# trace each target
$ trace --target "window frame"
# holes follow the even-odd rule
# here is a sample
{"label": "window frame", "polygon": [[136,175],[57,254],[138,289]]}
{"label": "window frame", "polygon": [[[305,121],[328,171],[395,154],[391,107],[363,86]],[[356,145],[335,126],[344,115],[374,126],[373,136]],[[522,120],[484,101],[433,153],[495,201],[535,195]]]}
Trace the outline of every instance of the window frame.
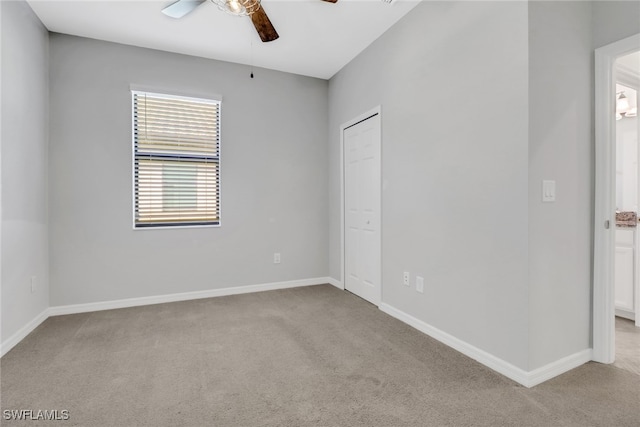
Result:
{"label": "window frame", "polygon": [[[130,117],[131,121],[131,178],[132,192],[131,196],[132,204],[131,209],[133,230],[154,230],[177,229],[218,228],[222,225],[221,215],[222,209],[222,178],[221,174],[222,166],[222,97],[218,95],[209,95],[205,97],[197,95],[178,93],[174,92],[170,93],[164,90],[152,89],[131,85],[130,89],[131,105]],[[136,221],[136,184],[137,180],[136,173],[136,134],[135,111],[136,104],[135,97],[136,94],[150,95],[168,99],[185,100],[215,104],[218,105],[218,157],[217,161],[218,175],[217,185],[218,197],[218,222],[206,224],[183,224],[177,223],[139,226]]]}

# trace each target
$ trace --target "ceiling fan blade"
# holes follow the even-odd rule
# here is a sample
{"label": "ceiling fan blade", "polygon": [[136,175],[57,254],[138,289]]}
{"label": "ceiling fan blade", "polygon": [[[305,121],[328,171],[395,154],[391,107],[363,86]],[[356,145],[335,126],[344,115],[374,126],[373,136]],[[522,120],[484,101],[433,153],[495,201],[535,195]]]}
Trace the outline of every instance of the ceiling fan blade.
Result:
{"label": "ceiling fan blade", "polygon": [[257,11],[250,15],[252,22],[258,33],[260,37],[263,42],[269,42],[275,40],[279,38],[279,36],[261,5]]}
{"label": "ceiling fan blade", "polygon": [[179,19],[191,12],[201,4],[207,0],[179,0],[162,9],[162,13],[172,18]]}
{"label": "ceiling fan blade", "polygon": [[339,0],[322,0],[326,2],[328,2],[335,3]]}

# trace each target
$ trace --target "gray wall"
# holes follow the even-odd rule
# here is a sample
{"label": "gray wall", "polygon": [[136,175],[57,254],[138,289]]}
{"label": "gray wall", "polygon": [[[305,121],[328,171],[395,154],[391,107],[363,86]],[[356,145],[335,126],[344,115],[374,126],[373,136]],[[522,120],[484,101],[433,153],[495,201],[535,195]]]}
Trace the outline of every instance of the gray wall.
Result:
{"label": "gray wall", "polygon": [[[249,78],[249,68],[245,66],[51,33],[50,42],[51,115],[50,192],[51,256],[51,306],[75,304],[328,276],[327,163],[327,81],[261,69],[256,70],[254,79]],[[177,91],[222,94],[222,226],[218,228],[132,230],[131,114],[130,83]],[[274,266],[272,259],[275,251],[282,253],[282,263]]]}
{"label": "gray wall", "polygon": [[636,34],[640,33],[640,1],[601,1],[593,2],[593,47],[598,48]]}
{"label": "gray wall", "polygon": [[[1,173],[2,188],[1,255],[2,273],[1,282],[2,304],[2,340],[6,340],[48,307],[49,298],[47,204],[48,98],[48,33],[26,2],[2,2],[0,4],[1,9],[2,117],[1,148],[2,152]],[[31,293],[30,278],[36,275],[36,291]]]}
{"label": "gray wall", "polygon": [[[591,38],[591,5],[587,2],[537,2],[529,2],[529,244],[530,358],[529,366],[531,370],[591,347],[591,288],[593,217],[593,191],[594,149],[592,133],[593,71],[593,54]],[[556,203],[542,203],[542,179],[556,180]]]}
{"label": "gray wall", "polygon": [[[462,2],[423,2],[328,82],[260,69],[252,81],[245,66],[54,34],[50,37],[25,2],[1,2],[2,22],[2,228],[2,340],[10,336],[48,307],[324,276],[340,277],[339,125],[379,104],[383,109],[383,301],[411,315],[528,371],[590,346],[593,184],[593,49],[640,32],[640,2]],[[179,91],[223,94],[222,228],[132,231],[131,221],[131,119],[129,85],[133,83]],[[559,199],[554,205],[540,203],[541,179],[556,179]],[[424,296],[400,284],[403,270],[426,278]],[[274,251],[282,252],[283,264],[272,265]],[[30,293],[29,278],[37,275],[37,292]],[[51,151],[48,155],[48,125]]]}
{"label": "gray wall", "polygon": [[[339,125],[377,105],[382,105],[383,152],[382,255],[383,301],[419,319],[523,369],[528,365],[527,225],[528,221],[528,59],[527,4],[523,2],[423,2],[330,80],[329,91],[331,275],[340,278],[340,189],[339,184],[340,152]],[[425,295],[402,285],[402,271],[425,277]]]}
{"label": "gray wall", "polygon": [[[437,3],[423,3],[330,80],[330,159],[331,165],[330,270],[333,277],[340,276],[339,155],[339,124],[380,103],[383,108],[383,301],[528,371],[591,347],[591,297],[594,159],[593,154],[593,49],[640,32],[640,2],[621,2]],[[427,285],[424,297],[400,285],[402,270],[425,276]],[[541,203],[541,180],[557,180],[557,203]]]}

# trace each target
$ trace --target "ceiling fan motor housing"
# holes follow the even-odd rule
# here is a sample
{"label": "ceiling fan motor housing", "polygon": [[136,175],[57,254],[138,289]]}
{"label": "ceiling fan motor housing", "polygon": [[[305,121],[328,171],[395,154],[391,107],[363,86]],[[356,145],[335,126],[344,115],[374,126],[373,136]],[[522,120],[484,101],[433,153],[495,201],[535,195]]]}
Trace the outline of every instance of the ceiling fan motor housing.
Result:
{"label": "ceiling fan motor housing", "polygon": [[209,0],[213,3],[217,5],[219,9],[227,13],[238,16],[247,16],[252,14],[256,12],[260,7],[260,0]]}

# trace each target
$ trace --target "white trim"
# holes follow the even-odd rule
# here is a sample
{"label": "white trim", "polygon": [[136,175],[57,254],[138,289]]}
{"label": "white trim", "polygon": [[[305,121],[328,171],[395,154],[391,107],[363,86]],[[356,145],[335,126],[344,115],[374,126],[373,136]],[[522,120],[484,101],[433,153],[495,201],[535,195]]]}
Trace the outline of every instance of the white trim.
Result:
{"label": "white trim", "polygon": [[137,95],[149,95],[158,98],[177,100],[188,101],[206,104],[217,105],[219,106],[221,104],[221,100],[214,98],[206,98],[181,95],[175,93],[167,92],[159,92],[136,90],[131,90],[131,93]]}
{"label": "white trim", "polygon": [[615,312],[615,316],[618,317],[624,318],[628,320],[635,321],[635,312],[622,309],[616,307]]}
{"label": "white trim", "polygon": [[341,241],[340,248],[340,278],[342,285],[342,289],[345,289],[345,285],[346,281],[345,276],[345,206],[344,199],[345,195],[344,184],[344,130],[358,123],[376,115],[379,117],[380,135],[380,160],[379,164],[380,172],[380,181],[379,186],[380,194],[379,221],[378,228],[380,236],[380,269],[379,276],[380,280],[379,293],[377,301],[370,301],[374,304],[378,306],[382,303],[382,211],[382,159],[383,149],[382,144],[383,140],[382,135],[382,117],[381,104],[372,109],[344,123],[340,127],[340,237]]}
{"label": "white trim", "polygon": [[385,303],[379,305],[380,310],[454,349],[495,371],[528,388],[532,387],[590,361],[592,356],[592,349],[586,349],[575,354],[571,355],[532,371],[526,371],[511,364],[491,354],[445,332]]}
{"label": "white trim", "polygon": [[[614,244],[615,178],[615,136],[614,115],[615,81],[614,64],[618,57],[640,50],[640,33],[595,50],[595,201],[594,224],[593,317],[593,360],[603,363],[612,363],[615,358],[615,334],[613,280]],[[603,226],[607,220],[611,226],[607,229]]]}
{"label": "white trim", "polygon": [[340,128],[340,161],[339,165],[340,169],[340,238],[340,274],[339,281],[341,282],[344,290],[345,278],[345,209],[344,196],[345,198],[344,183],[345,178],[344,173],[344,124]]}
{"label": "white trim", "polygon": [[[340,282],[330,277],[317,278],[234,287],[147,297],[134,298],[93,303],[51,307],[45,310],[5,341],[0,344],[2,357],[47,319],[47,317],[157,304],[241,294],[325,284],[330,284],[343,290]],[[587,349],[549,364],[530,372],[525,371],[509,363],[428,324],[385,303],[381,303],[378,309],[407,324],[499,373],[527,387],[532,387],[581,365],[592,359],[592,349]]]}
{"label": "white trim", "polygon": [[331,277],[328,278],[328,283],[338,288],[338,289],[345,290],[343,282]]}
{"label": "white trim", "polygon": [[[191,229],[214,228],[221,228],[221,223],[219,222],[215,224],[188,225],[175,225],[169,226],[135,227],[135,223],[132,229],[133,231],[154,230],[158,231],[159,230],[166,230],[175,229],[186,230]],[[134,216],[135,214],[135,208],[132,209]]]}
{"label": "white trim", "polygon": [[45,309],[38,315],[33,319],[21,328],[10,337],[6,340],[1,343],[0,356],[4,356],[8,352],[34,330],[43,322],[49,317],[49,309]]}
{"label": "white trim", "polygon": [[[136,231],[141,230],[178,229],[201,228],[221,228],[222,206],[222,189],[221,191],[222,164],[222,96],[218,95],[211,95],[211,98],[203,98],[198,96],[180,95],[179,93],[159,92],[152,89],[146,90],[142,86],[130,84],[131,100],[131,109],[130,113],[131,121],[131,163],[132,167],[131,172],[131,190],[132,204],[131,208],[132,218],[132,230]],[[178,100],[184,100],[217,105],[218,131],[218,163],[217,161],[218,173],[217,187],[218,195],[218,222],[212,223],[195,225],[183,224],[173,221],[172,225],[146,226],[137,226],[136,221],[136,141],[136,126],[135,119],[136,95],[151,95],[158,98],[164,98]]]}
{"label": "white trim", "polygon": [[325,284],[329,284],[330,278],[326,277],[298,280],[232,287],[199,291],[133,298],[100,302],[50,307],[49,312],[49,316],[54,316],[90,312],[157,304],[224,296],[283,289]]}
{"label": "white trim", "polygon": [[[2,285],[2,247],[4,246],[2,243],[2,211],[3,213],[2,204],[2,187],[3,189],[2,180],[2,146],[5,145],[0,142],[0,357],[4,354],[1,350],[5,347],[2,343],[2,312],[1,314],[3,288]],[[2,121],[4,116],[2,114],[2,102],[0,102],[0,139],[2,134]],[[1,99],[2,87],[2,67],[0,67],[0,97]],[[2,20],[2,7],[0,7],[0,23]],[[2,47],[2,43],[0,43],[0,57],[1,59]]]}
{"label": "white trim", "polygon": [[274,290],[328,284],[337,281],[329,277],[316,278],[242,286],[191,292],[145,297],[72,305],[49,307],[15,333],[11,337],[0,344],[0,355],[3,356],[49,317],[54,316],[73,314],[132,307],[174,302],[241,294]]}
{"label": "white trim", "polygon": [[129,116],[131,120],[131,141],[130,145],[131,149],[131,157],[130,161],[131,167],[131,200],[132,204],[130,209],[132,222],[131,224],[133,230],[136,230],[136,195],[135,184],[136,180],[135,167],[135,101],[135,90],[131,87],[130,93],[131,103],[130,107]]}
{"label": "white trim", "polygon": [[519,383],[528,387],[528,379],[527,372],[474,346],[432,326],[383,302],[379,308],[382,311],[439,341],[501,374]]}
{"label": "white trim", "polygon": [[130,84],[130,91],[134,92],[145,93],[164,96],[169,98],[178,99],[189,98],[195,101],[199,101],[207,103],[213,103],[212,100],[219,104],[223,98],[220,94],[196,92],[196,91],[175,90],[174,88],[166,88],[134,84]]}
{"label": "white trim", "polygon": [[592,360],[592,349],[585,349],[574,354],[570,355],[529,372],[526,373],[528,379],[527,384],[522,384],[528,387],[532,387],[562,374],[580,366]]}

